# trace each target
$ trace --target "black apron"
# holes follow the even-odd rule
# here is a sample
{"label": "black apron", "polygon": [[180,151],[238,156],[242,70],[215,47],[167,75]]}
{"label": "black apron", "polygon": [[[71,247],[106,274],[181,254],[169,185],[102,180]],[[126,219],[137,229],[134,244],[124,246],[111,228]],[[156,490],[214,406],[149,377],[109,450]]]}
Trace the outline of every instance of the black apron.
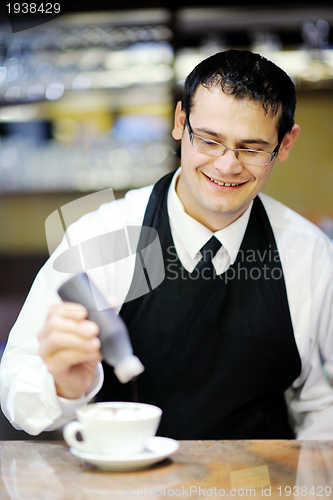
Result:
{"label": "black apron", "polygon": [[[125,303],[120,312],[128,327],[134,352],[145,366],[145,371],[137,378],[139,401],[154,404],[162,408],[164,414],[157,434],[178,439],[288,439],[294,437],[289,422],[283,393],[301,373],[301,362],[294,337],[282,268],[273,232],[261,200],[255,197],[247,228],[236,261],[224,274],[207,280],[196,273],[188,273],[181,264],[175,251],[167,211],[167,195],[173,172],[161,179],[154,187],[147,206],[143,224],[157,230],[162,248],[166,274],[163,282],[148,294]],[[97,401],[132,400],[131,383],[123,385],[118,382],[111,367],[104,364],[105,380]],[[138,286],[135,272],[131,288]]]}

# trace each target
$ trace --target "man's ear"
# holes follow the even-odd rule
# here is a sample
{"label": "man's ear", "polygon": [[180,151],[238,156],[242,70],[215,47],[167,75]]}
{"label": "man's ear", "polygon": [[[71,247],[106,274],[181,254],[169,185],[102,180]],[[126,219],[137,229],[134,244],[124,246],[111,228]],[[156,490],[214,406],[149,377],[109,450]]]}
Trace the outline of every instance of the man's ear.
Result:
{"label": "man's ear", "polygon": [[299,134],[300,130],[300,129],[299,125],[295,124],[294,124],[290,132],[287,132],[285,136],[282,141],[277,157],[279,161],[283,161],[287,160],[288,157],[291,149],[295,142]]}
{"label": "man's ear", "polygon": [[185,111],[182,110],[182,105],[181,101],[179,101],[176,106],[175,112],[174,123],[174,127],[172,131],[172,136],[175,140],[179,140],[181,139],[183,135],[184,127],[186,116]]}

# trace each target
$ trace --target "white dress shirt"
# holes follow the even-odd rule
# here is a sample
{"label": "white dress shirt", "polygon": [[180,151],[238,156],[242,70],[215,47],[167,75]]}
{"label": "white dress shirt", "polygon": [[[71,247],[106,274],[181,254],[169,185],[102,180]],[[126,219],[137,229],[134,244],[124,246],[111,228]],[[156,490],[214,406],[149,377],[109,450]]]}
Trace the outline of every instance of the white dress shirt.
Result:
{"label": "white dress shirt", "polygon": [[[39,272],[18,318],[10,334],[0,367],[0,395],[3,412],[15,427],[34,435],[43,431],[57,428],[75,417],[75,410],[93,398],[103,384],[103,371],[100,364],[97,369],[95,380],[90,393],[78,400],[66,400],[57,396],[53,378],[38,353],[37,334],[43,326],[50,305],[60,301],[56,289],[72,275],[53,270],[54,259],[68,249],[68,240],[73,246],[90,238],[132,225],[141,225],[152,187],[148,187],[129,191],[123,199],[102,205],[96,212],[89,213],[68,228],[68,235]],[[333,390],[322,375],[317,346],[318,338],[326,356],[333,361],[333,244],[320,229],[282,204],[265,195],[260,194],[274,233],[281,259],[296,342],[302,362],[302,371],[299,378],[295,381],[288,397],[290,411],[295,423],[298,439],[333,439]],[[213,233],[186,214],[174,189],[177,172],[173,180],[168,197],[168,207],[172,235],[179,258],[186,269],[191,272],[200,258],[199,250]],[[133,274],[135,262],[135,253],[126,259],[90,270],[88,274],[104,294],[118,297],[119,309],[127,294]],[[218,274],[222,273],[234,262],[246,228],[251,206],[239,219],[228,227],[214,233],[223,245],[213,261]]]}

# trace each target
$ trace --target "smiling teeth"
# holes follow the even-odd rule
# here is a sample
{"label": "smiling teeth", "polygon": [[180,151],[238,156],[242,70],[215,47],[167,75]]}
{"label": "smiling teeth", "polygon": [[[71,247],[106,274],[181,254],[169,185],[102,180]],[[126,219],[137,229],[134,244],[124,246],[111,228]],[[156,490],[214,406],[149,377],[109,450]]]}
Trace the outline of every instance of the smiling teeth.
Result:
{"label": "smiling teeth", "polygon": [[221,186],[226,186],[228,187],[233,186],[237,186],[238,184],[231,183],[227,183],[219,182],[211,178],[209,179],[216,184],[220,185]]}

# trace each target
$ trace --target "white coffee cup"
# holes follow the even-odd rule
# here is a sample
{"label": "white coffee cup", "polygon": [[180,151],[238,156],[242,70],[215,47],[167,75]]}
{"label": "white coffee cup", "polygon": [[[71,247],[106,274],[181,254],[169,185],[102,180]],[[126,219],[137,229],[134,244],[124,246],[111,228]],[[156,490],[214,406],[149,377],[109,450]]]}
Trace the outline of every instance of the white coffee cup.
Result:
{"label": "white coffee cup", "polygon": [[[120,455],[130,455],[139,453],[143,451],[149,439],[155,435],[159,425],[162,414],[162,410],[155,406],[149,404],[125,402],[107,402],[101,403],[90,404],[76,411],[78,421],[71,422],[64,427],[64,438],[68,445],[81,451],[95,454]],[[79,432],[82,437],[82,441],[78,441],[77,436]]]}

